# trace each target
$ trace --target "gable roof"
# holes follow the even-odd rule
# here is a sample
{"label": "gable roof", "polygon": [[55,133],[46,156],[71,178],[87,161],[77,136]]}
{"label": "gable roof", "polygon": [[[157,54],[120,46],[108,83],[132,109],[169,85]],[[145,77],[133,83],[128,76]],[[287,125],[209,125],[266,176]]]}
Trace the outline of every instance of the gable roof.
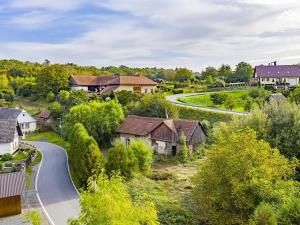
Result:
{"label": "gable roof", "polygon": [[130,134],[140,136],[144,136],[149,134],[156,128],[161,124],[163,123],[167,126],[176,134],[181,134],[183,131],[187,138],[188,142],[192,136],[194,131],[199,123],[198,121],[190,120],[177,120],[160,118],[146,117],[139,116],[133,115],[129,115],[122,123],[119,128],[117,132],[120,133]]}
{"label": "gable roof", "polygon": [[109,94],[113,92],[118,88],[120,87],[117,85],[112,85],[105,87],[101,92],[101,94]]}
{"label": "gable roof", "polygon": [[21,172],[8,173],[0,174],[0,198],[4,198],[13,196],[22,195],[25,189],[25,174],[22,170]]}
{"label": "gable roof", "polygon": [[134,75],[127,75],[125,76],[118,76],[114,79],[109,82],[108,81],[108,85],[153,85],[153,86],[157,84],[157,83],[150,79],[144,76]]}
{"label": "gable roof", "polygon": [[19,116],[22,111],[21,109],[13,108],[4,107],[0,107],[0,119],[15,119]]}
{"label": "gable roof", "polygon": [[15,135],[16,132],[18,132],[18,135],[21,136],[22,136],[22,133],[20,128],[16,120],[0,120],[0,143],[8,143],[13,142]]}
{"label": "gable roof", "polygon": [[255,73],[257,77],[275,78],[294,77],[300,77],[300,68],[296,65],[272,65],[268,66],[262,65],[260,65],[255,67]]}
{"label": "gable roof", "polygon": [[46,109],[42,111],[35,117],[40,118],[46,119],[50,118],[51,112],[50,110]]}
{"label": "gable roof", "polygon": [[110,81],[116,78],[113,76],[99,76],[81,75],[74,75],[70,77],[71,80],[72,78],[76,85],[89,85],[94,86],[101,85],[105,85]]}
{"label": "gable roof", "polygon": [[269,101],[273,100],[279,103],[280,102],[284,101],[286,98],[282,93],[273,93],[268,97],[267,101]]}

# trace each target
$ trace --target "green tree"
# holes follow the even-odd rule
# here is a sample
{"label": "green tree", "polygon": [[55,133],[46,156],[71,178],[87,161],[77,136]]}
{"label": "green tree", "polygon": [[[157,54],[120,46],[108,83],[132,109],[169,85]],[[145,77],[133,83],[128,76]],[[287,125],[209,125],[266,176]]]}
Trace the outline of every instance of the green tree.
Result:
{"label": "green tree", "polygon": [[189,70],[185,68],[179,68],[176,72],[176,76],[175,78],[176,80],[181,82],[189,80],[193,77],[193,75],[192,71]]}
{"label": "green tree", "polygon": [[211,95],[210,93],[211,102],[212,100],[213,104],[218,105],[222,105],[228,97],[228,94],[224,93],[212,93]]}
{"label": "green tree", "polygon": [[0,71],[0,90],[6,89],[9,88],[9,81],[7,76],[5,72],[4,71]]}
{"label": "green tree", "polygon": [[276,225],[278,224],[276,215],[275,211],[271,205],[266,203],[261,203],[255,210],[253,215],[249,222],[249,225]]}
{"label": "green tree", "polygon": [[288,202],[282,205],[278,210],[278,216],[279,224],[282,225],[299,225],[300,223],[300,198],[294,198],[296,199],[292,199]]}
{"label": "green tree", "polygon": [[298,190],[294,181],[290,180],[293,175],[295,168],[295,163],[289,163],[288,159],[281,155],[277,149],[273,149],[263,140],[257,141],[255,131],[248,129],[243,130],[238,130],[219,140],[214,144],[210,148],[207,152],[207,160],[200,165],[199,171],[194,180],[195,186],[193,191],[195,200],[199,208],[197,212],[200,218],[210,224],[246,224],[248,220],[260,202],[273,203],[280,203],[294,196]]}
{"label": "green tree", "polygon": [[55,101],[51,103],[49,107],[49,109],[51,112],[51,113],[54,118],[58,118],[62,116],[63,112],[63,107],[59,102]]}
{"label": "green tree", "polygon": [[106,168],[108,172],[109,175],[113,175],[111,174],[118,172],[123,176],[128,178],[132,177],[137,168],[137,159],[136,159],[133,151],[132,148],[130,148],[126,149],[126,147],[124,143],[120,140],[116,140],[113,147],[109,149],[108,154],[107,162],[106,164]]}
{"label": "green tree", "polygon": [[225,100],[224,103],[225,108],[228,109],[232,110],[236,105],[235,101],[231,95],[228,95]]}
{"label": "green tree", "polygon": [[244,62],[241,62],[237,64],[233,77],[233,82],[248,82],[253,75],[254,70],[253,70],[252,66],[248,63]]}
{"label": "green tree", "polygon": [[208,67],[204,69],[201,73],[201,79],[203,79],[204,80],[209,78],[210,76],[213,79],[217,77],[218,75],[218,70],[215,68],[211,66]]}
{"label": "green tree", "polygon": [[71,145],[69,153],[69,158],[73,169],[79,179],[81,186],[86,186],[88,179],[92,176],[96,176],[96,178],[105,167],[104,159],[102,153],[101,153],[97,143],[92,136],[90,136],[84,126],[80,123],[76,123],[73,129],[72,136],[70,141]]}
{"label": "green tree", "polygon": [[70,94],[69,92],[65,90],[61,90],[58,95],[58,99],[60,103],[65,105],[65,103],[66,105],[69,99],[70,95]]}
{"label": "green tree", "polygon": [[290,99],[298,104],[300,104],[300,87],[296,87],[290,94]]}
{"label": "green tree", "polygon": [[39,92],[40,93],[45,96],[50,92],[52,91],[56,94],[58,94],[60,90],[65,89],[65,90],[69,88],[68,86],[69,82],[68,79],[70,75],[64,66],[56,64],[48,66],[45,66],[36,78],[37,86],[36,86]]}
{"label": "green tree", "polygon": [[181,146],[180,157],[180,162],[184,164],[187,163],[188,159],[188,150],[186,141],[186,137],[184,133],[182,131],[180,139]]}
{"label": "green tree", "polygon": [[[228,65],[222,64],[218,71],[218,77],[223,80],[227,82],[230,82],[232,78],[233,74],[233,72],[230,66],[231,65]],[[215,71],[214,74],[216,74]]]}
{"label": "green tree", "polygon": [[86,91],[82,90],[73,90],[69,92],[69,97],[67,103],[68,108],[71,108],[72,106],[79,105],[85,103],[89,102],[88,101],[88,95]]}
{"label": "green tree", "polygon": [[81,212],[78,219],[69,221],[69,225],[158,225],[157,213],[153,203],[141,196],[138,200],[133,200],[130,196],[126,186],[122,178],[118,175],[114,175],[109,179],[104,174],[100,174],[97,181],[91,180],[90,179],[88,191],[82,193],[80,197]]}
{"label": "green tree", "polygon": [[145,175],[147,176],[151,174],[151,168],[153,160],[153,149],[147,144],[145,140],[137,139],[133,140],[132,140],[129,146],[130,152],[131,150],[134,154],[137,160],[139,170]]}
{"label": "green tree", "polygon": [[53,92],[49,92],[46,97],[47,102],[54,102],[55,100],[55,94]]}
{"label": "green tree", "polygon": [[131,110],[131,114],[134,114],[142,116],[155,117],[165,118],[168,117],[173,118],[177,118],[178,116],[178,111],[176,107],[165,99],[164,95],[160,94],[155,94],[151,95],[145,95],[137,105]]}

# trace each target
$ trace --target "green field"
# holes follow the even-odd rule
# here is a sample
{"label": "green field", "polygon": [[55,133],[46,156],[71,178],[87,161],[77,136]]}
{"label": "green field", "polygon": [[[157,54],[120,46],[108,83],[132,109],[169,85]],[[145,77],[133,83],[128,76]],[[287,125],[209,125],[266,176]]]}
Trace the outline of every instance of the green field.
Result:
{"label": "green field", "polygon": [[[208,93],[206,94],[198,95],[194,96],[179,98],[178,100],[185,103],[192,104],[200,106],[210,107],[215,108],[225,109],[225,106],[223,105],[216,105],[211,101],[210,94],[212,93]],[[233,110],[241,112],[245,111],[244,110],[244,102],[243,98],[248,95],[249,91],[250,90],[237,90],[233,91],[224,91],[219,93],[225,93],[232,97],[234,101],[236,106],[233,109]]]}

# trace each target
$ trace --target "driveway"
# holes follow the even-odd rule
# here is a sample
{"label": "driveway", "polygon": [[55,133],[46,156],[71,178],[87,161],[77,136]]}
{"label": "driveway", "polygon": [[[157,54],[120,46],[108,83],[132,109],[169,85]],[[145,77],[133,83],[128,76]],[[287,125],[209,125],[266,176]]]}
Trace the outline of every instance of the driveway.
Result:
{"label": "driveway", "polygon": [[38,195],[39,200],[45,213],[48,218],[49,222],[53,225],[63,225],[67,224],[68,219],[78,217],[80,210],[79,199],[79,195],[69,175],[67,155],[64,149],[56,145],[50,143],[44,142],[27,142],[35,146],[42,151],[43,157],[42,161],[40,165],[40,169],[37,175],[36,183],[36,187]]}
{"label": "driveway", "polygon": [[[247,112],[241,112],[230,110],[213,108],[209,107],[195,105],[181,102],[176,99],[178,99],[184,97],[186,97],[198,95],[203,95],[208,93],[209,92],[205,92],[201,93],[194,93],[178,94],[167,96],[166,99],[170,102],[177,105],[192,108],[204,110],[221,113],[225,113],[235,115],[240,115],[244,116],[250,114]],[[210,93],[212,93],[211,91]]]}

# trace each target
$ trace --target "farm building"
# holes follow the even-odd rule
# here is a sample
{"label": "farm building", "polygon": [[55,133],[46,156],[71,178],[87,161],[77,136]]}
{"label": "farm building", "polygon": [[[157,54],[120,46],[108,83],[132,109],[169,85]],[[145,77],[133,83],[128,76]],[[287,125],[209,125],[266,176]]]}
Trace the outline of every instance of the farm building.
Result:
{"label": "farm building", "polygon": [[200,122],[192,120],[178,120],[158,118],[135,116],[130,114],[123,122],[119,128],[117,132],[120,139],[128,146],[131,139],[136,138],[143,138],[153,147],[156,152],[160,154],[175,155],[179,153],[181,148],[180,142],[180,138],[182,133],[186,136],[187,144],[189,151],[194,151],[196,146],[201,143],[205,141],[206,135],[204,130]]}
{"label": "farm building", "polygon": [[119,76],[119,75],[96,77],[98,76],[78,75],[69,77],[69,82],[71,89],[79,90],[83,90],[96,93],[110,94],[110,93],[124,90],[133,92],[137,94],[150,93],[155,92],[157,83],[146,77],[137,75],[133,75]]}
{"label": "farm building", "polygon": [[16,215],[21,213],[21,196],[23,193],[25,189],[25,174],[23,171],[21,172],[8,173],[0,174],[0,218],[3,217],[9,216]]}

